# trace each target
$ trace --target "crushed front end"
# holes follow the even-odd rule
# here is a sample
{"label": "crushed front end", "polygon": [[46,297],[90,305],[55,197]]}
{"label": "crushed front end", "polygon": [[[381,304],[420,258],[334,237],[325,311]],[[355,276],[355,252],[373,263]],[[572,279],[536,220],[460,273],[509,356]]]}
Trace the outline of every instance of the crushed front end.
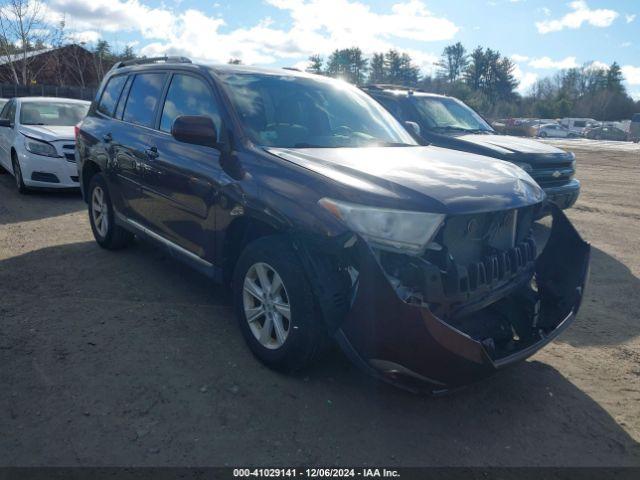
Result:
{"label": "crushed front end", "polygon": [[367,242],[355,235],[341,239],[330,248],[301,242],[326,324],[345,352],[360,366],[389,382],[414,390],[443,391],[472,382],[510,364],[527,358],[555,337],[574,320],[582,299],[589,268],[590,247],[580,236],[559,208],[551,204],[552,224],[550,230],[534,222],[539,204],[500,212],[449,216],[422,255],[408,255],[371,248]]}

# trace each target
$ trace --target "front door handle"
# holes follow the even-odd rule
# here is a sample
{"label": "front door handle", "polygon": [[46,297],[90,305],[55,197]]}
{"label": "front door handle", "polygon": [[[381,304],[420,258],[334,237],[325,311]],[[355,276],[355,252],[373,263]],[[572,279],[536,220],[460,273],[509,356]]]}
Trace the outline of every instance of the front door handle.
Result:
{"label": "front door handle", "polygon": [[158,147],[152,146],[150,147],[148,147],[145,151],[145,153],[149,159],[154,159],[158,158],[159,154],[157,148]]}
{"label": "front door handle", "polygon": [[104,134],[102,138],[105,143],[110,143],[112,140],[112,135],[109,133],[105,134]]}

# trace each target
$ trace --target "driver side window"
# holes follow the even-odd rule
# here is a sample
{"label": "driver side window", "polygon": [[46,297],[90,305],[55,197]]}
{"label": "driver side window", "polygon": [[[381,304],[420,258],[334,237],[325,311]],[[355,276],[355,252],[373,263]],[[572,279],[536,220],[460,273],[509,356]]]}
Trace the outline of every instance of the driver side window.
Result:
{"label": "driver side window", "polygon": [[181,74],[175,74],[172,79],[166,97],[163,109],[160,125],[160,130],[166,132],[170,132],[174,121],[178,116],[185,115],[201,115],[210,117],[213,120],[218,136],[220,135],[220,126],[221,122],[218,108],[210,88],[204,81],[191,75]]}

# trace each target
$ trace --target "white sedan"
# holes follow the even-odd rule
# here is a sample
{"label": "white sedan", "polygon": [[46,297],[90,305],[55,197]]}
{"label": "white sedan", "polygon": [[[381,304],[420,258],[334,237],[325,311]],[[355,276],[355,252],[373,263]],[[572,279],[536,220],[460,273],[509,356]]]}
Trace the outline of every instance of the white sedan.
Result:
{"label": "white sedan", "polygon": [[551,124],[544,124],[537,127],[536,132],[538,137],[545,138],[571,138],[578,137],[578,135],[569,129],[561,125],[557,124],[549,123]]}
{"label": "white sedan", "polygon": [[64,98],[24,97],[10,99],[4,106],[0,114],[0,166],[14,175],[19,192],[24,193],[30,188],[36,187],[53,188],[79,188],[78,174],[75,159],[75,141],[74,128],[86,115],[91,102]]}

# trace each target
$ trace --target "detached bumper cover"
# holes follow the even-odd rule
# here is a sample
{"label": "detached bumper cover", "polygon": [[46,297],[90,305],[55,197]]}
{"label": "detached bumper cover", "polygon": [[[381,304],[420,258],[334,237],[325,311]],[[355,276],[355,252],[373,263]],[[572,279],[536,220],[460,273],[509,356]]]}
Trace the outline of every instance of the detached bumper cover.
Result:
{"label": "detached bumper cover", "polygon": [[401,300],[366,244],[359,242],[354,246],[359,265],[359,276],[351,307],[343,320],[335,331],[335,336],[345,352],[360,366],[388,381],[413,389],[444,390],[467,384],[530,356],[553,339],[573,322],[580,306],[589,270],[590,246],[582,240],[572,225],[557,206],[552,205],[553,225],[546,247],[535,263],[542,319],[538,325],[540,334],[537,340],[501,358],[492,358],[482,343],[433,315],[427,307],[408,304]]}

